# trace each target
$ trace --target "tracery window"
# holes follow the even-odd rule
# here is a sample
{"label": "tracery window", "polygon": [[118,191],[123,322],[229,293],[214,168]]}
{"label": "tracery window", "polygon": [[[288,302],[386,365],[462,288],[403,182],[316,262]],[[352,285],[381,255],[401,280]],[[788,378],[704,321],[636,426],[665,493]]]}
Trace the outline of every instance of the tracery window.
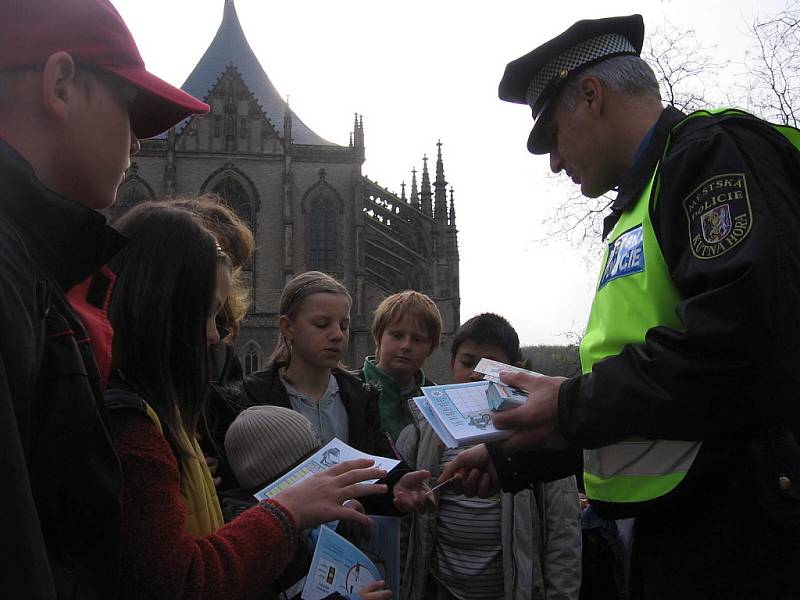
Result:
{"label": "tracery window", "polygon": [[149,199],[150,195],[146,189],[142,184],[134,183],[123,187],[118,194],[117,203],[118,210],[126,210],[145,200]]}
{"label": "tracery window", "polygon": [[244,371],[245,375],[248,375],[259,370],[260,366],[259,356],[256,348],[252,345],[250,345],[246,352],[244,360]]}
{"label": "tracery window", "polygon": [[324,198],[318,198],[312,204],[308,213],[308,269],[326,272],[334,272],[338,270],[338,230],[337,208],[333,203]]}
{"label": "tracery window", "polygon": [[213,187],[213,192],[224,198],[242,220],[244,220],[252,230],[252,204],[250,198],[242,184],[236,179],[232,177],[226,177]]}
{"label": "tracery window", "polygon": [[[251,200],[247,192],[244,187],[236,178],[228,176],[223,179],[215,185],[212,191],[222,197],[233,209],[236,213],[250,228],[253,232],[253,208]],[[244,266],[244,270],[252,270],[252,261]]]}

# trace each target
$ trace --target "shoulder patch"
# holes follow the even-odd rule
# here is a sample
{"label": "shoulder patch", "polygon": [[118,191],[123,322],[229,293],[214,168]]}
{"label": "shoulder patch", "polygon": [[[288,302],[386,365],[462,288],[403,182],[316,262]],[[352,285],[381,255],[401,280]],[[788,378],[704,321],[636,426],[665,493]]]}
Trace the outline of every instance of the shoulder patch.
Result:
{"label": "shoulder patch", "polygon": [[717,175],[707,180],[690,193],[682,202],[688,225],[689,243],[693,254],[696,258],[705,260],[719,257],[733,248],[746,238],[752,226],[752,213],[747,188],[746,178],[743,172]]}

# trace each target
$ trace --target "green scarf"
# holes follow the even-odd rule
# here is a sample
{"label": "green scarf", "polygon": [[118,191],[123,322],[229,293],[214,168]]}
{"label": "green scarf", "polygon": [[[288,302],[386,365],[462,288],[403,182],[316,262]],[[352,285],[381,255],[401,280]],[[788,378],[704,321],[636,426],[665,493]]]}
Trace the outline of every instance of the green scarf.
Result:
{"label": "green scarf", "polygon": [[380,388],[379,411],[382,429],[388,433],[396,441],[400,433],[406,426],[412,423],[412,417],[406,403],[408,399],[421,395],[420,387],[425,380],[423,372],[419,370],[414,374],[415,388],[406,394],[402,394],[400,388],[395,380],[378,368],[376,356],[367,356],[364,361],[363,370],[365,381],[376,385]]}

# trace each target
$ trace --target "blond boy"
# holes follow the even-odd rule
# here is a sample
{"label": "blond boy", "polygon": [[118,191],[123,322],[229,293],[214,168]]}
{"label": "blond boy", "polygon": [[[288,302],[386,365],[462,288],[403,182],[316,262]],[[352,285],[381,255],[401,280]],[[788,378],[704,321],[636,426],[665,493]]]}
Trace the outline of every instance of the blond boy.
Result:
{"label": "blond boy", "polygon": [[390,296],[383,300],[374,313],[372,333],[376,346],[376,354],[365,358],[361,376],[365,381],[378,385],[381,389],[379,404],[381,426],[395,441],[406,425],[412,423],[406,402],[410,398],[420,395],[420,387],[434,384],[425,377],[422,368],[427,359],[439,345],[442,328],[441,316],[434,302],[427,295],[414,291],[404,291]]}

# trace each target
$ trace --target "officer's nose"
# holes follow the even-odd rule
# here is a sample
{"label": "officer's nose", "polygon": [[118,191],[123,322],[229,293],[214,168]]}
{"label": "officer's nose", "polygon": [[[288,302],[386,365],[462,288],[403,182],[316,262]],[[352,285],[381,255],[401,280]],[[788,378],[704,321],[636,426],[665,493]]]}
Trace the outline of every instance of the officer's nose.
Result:
{"label": "officer's nose", "polygon": [[564,163],[563,159],[555,148],[550,151],[549,157],[550,161],[550,167],[553,173],[559,173],[564,167],[563,163]]}

